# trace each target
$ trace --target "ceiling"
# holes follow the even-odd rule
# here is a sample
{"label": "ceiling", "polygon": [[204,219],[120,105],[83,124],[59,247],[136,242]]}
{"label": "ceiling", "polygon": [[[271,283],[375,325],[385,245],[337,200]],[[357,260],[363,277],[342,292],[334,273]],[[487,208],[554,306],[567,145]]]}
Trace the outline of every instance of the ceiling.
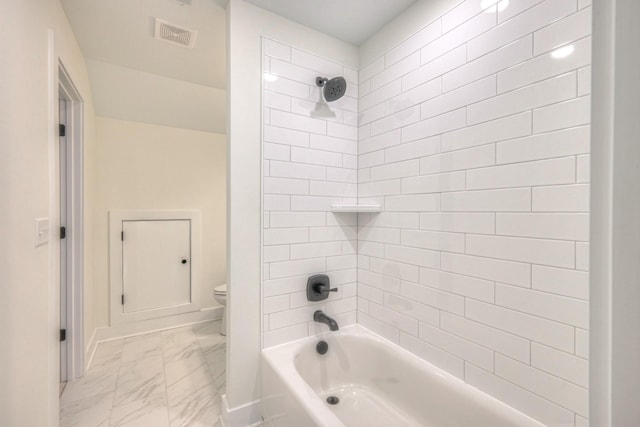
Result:
{"label": "ceiling", "polygon": [[[88,59],[104,62],[193,83],[221,89],[226,87],[226,0],[61,0],[64,8],[84,55]],[[294,21],[355,45],[360,45],[387,23],[417,1],[415,0],[244,0],[250,3]],[[195,47],[190,49],[157,40],[153,37],[154,21],[156,17],[181,27],[199,31]]]}
{"label": "ceiling", "polygon": [[[78,42],[86,58],[206,86],[222,89],[226,88],[226,23],[225,0],[150,0],[61,0]],[[154,39],[154,21],[156,17],[180,27],[198,31],[195,47],[191,49]]]}
{"label": "ceiling", "polygon": [[[96,114],[107,117],[221,133],[225,132],[226,112],[226,7],[228,0],[60,0],[88,65]],[[354,45],[360,45],[386,24],[414,3],[417,0],[242,0]],[[191,49],[154,39],[154,23],[156,17],[176,26],[198,31],[195,46]]]}
{"label": "ceiling", "polygon": [[390,21],[417,1],[415,0],[245,0],[248,2],[279,15],[354,45],[359,46]]}
{"label": "ceiling", "polygon": [[[226,0],[60,0],[86,60],[96,116],[217,133],[226,133]],[[155,18],[159,18],[175,26],[198,31],[196,42],[192,49],[154,39]]]}

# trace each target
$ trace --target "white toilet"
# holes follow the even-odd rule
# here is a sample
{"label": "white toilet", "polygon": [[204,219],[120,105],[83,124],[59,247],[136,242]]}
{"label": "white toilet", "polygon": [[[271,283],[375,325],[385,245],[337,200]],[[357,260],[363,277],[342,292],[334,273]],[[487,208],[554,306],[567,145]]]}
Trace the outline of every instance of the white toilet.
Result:
{"label": "white toilet", "polygon": [[220,330],[220,335],[226,336],[226,319],[227,315],[226,311],[227,295],[227,284],[223,284],[218,286],[214,288],[214,297],[223,307],[223,311],[222,322]]}

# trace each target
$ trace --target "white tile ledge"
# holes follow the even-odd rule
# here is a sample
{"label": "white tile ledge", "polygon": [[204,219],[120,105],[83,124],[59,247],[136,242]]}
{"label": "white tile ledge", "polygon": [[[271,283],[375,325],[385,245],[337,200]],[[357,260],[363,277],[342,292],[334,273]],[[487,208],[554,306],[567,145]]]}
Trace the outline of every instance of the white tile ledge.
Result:
{"label": "white tile ledge", "polygon": [[381,206],[376,204],[358,205],[349,204],[349,205],[331,205],[331,211],[335,213],[351,213],[372,212],[381,212]]}

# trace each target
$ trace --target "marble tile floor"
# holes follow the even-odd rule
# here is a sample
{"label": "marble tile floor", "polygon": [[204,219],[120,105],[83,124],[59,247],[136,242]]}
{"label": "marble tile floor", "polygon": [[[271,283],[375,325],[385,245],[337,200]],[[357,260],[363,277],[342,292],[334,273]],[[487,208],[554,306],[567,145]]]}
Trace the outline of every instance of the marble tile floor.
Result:
{"label": "marble tile floor", "polygon": [[99,344],[90,368],[83,378],[67,384],[60,398],[60,427],[219,427],[220,402],[225,390],[225,360],[226,344],[225,337],[219,334],[220,321],[215,321],[106,342]]}

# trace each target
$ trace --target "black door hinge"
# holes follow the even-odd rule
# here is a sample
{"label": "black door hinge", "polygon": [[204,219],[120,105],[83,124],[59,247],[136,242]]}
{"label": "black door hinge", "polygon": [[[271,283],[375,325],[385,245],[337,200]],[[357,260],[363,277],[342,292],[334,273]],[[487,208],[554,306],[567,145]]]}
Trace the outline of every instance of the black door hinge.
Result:
{"label": "black door hinge", "polygon": [[62,137],[66,136],[66,126],[63,124],[59,124],[59,136]]}
{"label": "black door hinge", "polygon": [[122,294],[121,297],[121,304],[124,305],[125,301],[124,303],[125,299],[124,294]]}
{"label": "black door hinge", "polygon": [[121,231],[121,241],[124,241],[124,231]]}
{"label": "black door hinge", "polygon": [[60,239],[65,239],[66,237],[66,227],[62,226],[60,228]]}
{"label": "black door hinge", "polygon": [[66,340],[66,329],[60,329],[60,342],[62,342]]}

